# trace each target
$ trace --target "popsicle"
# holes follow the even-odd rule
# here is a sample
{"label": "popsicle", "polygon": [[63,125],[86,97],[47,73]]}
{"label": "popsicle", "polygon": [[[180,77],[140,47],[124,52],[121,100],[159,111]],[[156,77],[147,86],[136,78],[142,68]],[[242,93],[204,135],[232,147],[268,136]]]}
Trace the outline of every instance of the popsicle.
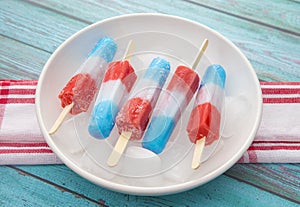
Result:
{"label": "popsicle", "polygon": [[109,64],[108,68],[105,74],[92,112],[91,117],[88,128],[90,135],[94,137],[99,139],[103,139],[107,138],[110,134],[115,124],[115,119],[118,112],[127,97],[133,86],[137,78],[137,77],[133,68],[130,64],[128,55],[130,50],[132,50],[132,41],[130,41],[127,47],[126,51],[122,60],[113,62]]}
{"label": "popsicle", "polygon": [[182,114],[185,110],[190,101],[197,90],[199,85],[200,80],[198,74],[194,70],[199,62],[202,55],[205,51],[209,41],[205,39],[194,61],[193,65],[191,69],[185,66],[178,66],[171,80],[164,93],[162,93],[156,108],[157,109],[153,115],[151,121],[147,130],[143,138],[142,145],[144,148],[148,149],[157,154],[161,153],[164,149],[174,129]]}
{"label": "popsicle", "polygon": [[129,139],[133,140],[137,140],[141,139],[149,121],[149,119],[155,106],[163,86],[170,71],[170,66],[169,62],[161,58],[155,58],[151,63],[145,73],[143,77],[138,81],[134,91],[131,95],[128,100],[117,115],[116,122],[120,135],[120,136],[107,162],[108,166],[115,166],[118,162],[125,149]]}
{"label": "popsicle", "polygon": [[90,53],[87,58],[80,66],[77,70],[74,75],[61,91],[58,96],[61,101],[61,105],[64,109],[63,110],[50,130],[49,134],[55,133],[61,124],[68,113],[75,115],[88,110],[89,106],[95,95],[99,87],[101,82],[108,63],[112,60],[114,56],[117,49],[117,46],[113,39],[109,37],[104,37],[99,40]]}
{"label": "popsicle", "polygon": [[190,141],[195,144],[194,157],[193,156],[192,167],[193,169],[197,169],[200,165],[202,152],[205,145],[209,145],[215,141],[219,139],[220,133],[221,118],[222,110],[224,102],[225,90],[224,92],[226,77],[226,73],[223,67],[219,65],[215,64],[207,68],[203,77],[196,97],[194,106],[189,119],[187,127],[187,131]]}

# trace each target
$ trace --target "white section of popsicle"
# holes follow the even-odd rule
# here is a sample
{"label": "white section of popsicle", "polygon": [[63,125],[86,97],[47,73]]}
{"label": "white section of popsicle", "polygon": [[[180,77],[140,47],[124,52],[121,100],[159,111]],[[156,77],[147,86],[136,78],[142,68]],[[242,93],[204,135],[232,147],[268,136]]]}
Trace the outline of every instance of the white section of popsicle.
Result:
{"label": "white section of popsicle", "polygon": [[[128,92],[121,80],[117,79],[118,80],[110,80],[106,82],[102,83],[101,87],[99,91],[100,96],[97,97],[96,104],[102,101],[109,100],[113,101],[116,105],[118,105],[120,104],[123,97],[128,95]],[[115,92],[112,95],[111,91]]]}
{"label": "white section of popsicle", "polygon": [[[154,115],[154,116],[157,114],[165,114],[169,117],[174,117],[175,122],[177,122],[179,120],[180,116],[180,112],[181,112],[186,108],[187,104],[186,98],[185,94],[182,93],[178,91],[172,91],[172,93],[165,92],[156,107],[156,111]],[[168,103],[167,105],[165,104]]]}

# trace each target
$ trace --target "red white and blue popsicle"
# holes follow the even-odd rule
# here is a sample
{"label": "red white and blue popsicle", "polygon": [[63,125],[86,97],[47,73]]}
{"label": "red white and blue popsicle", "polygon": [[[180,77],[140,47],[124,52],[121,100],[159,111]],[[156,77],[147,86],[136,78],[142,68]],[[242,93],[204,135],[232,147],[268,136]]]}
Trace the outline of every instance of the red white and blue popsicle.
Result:
{"label": "red white and blue popsicle", "polygon": [[115,119],[122,105],[125,101],[135,82],[137,78],[134,69],[129,62],[129,56],[132,49],[132,41],[130,41],[127,47],[126,51],[122,60],[110,63],[106,72],[99,91],[93,110],[91,116],[88,128],[90,135],[98,139],[103,139],[107,138],[110,134],[115,124]]}
{"label": "red white and blue popsicle", "polygon": [[187,106],[197,90],[199,86],[200,79],[197,73],[193,69],[195,69],[202,55],[206,49],[209,41],[205,39],[197,55],[193,64],[192,69],[185,66],[178,66],[166,90],[162,93],[156,108],[157,109],[153,115],[151,121],[143,139],[142,146],[147,149],[148,149],[157,154],[161,153],[164,149],[175,127],[181,116],[184,112]]}
{"label": "red white and blue popsicle", "polygon": [[162,58],[155,58],[151,63],[142,78],[138,82],[133,93],[131,95],[118,114],[116,119],[116,123],[120,134],[120,136],[107,162],[108,166],[115,166],[118,162],[125,149],[129,139],[133,140],[137,140],[141,139],[144,133],[149,121],[150,117],[159,97],[162,88],[167,78],[170,71],[170,66],[169,62]]}
{"label": "red white and blue popsicle", "polygon": [[117,49],[117,45],[113,39],[109,37],[104,37],[99,40],[90,53],[85,61],[82,63],[73,76],[65,86],[60,92],[58,97],[61,101],[61,106],[64,108],[57,119],[52,127],[49,131],[49,135],[55,133],[63,121],[66,116],[69,112],[74,115],[87,111],[93,99],[99,88],[104,74],[107,67],[108,63],[112,61]]}
{"label": "red white and blue popsicle", "polygon": [[225,91],[226,73],[223,67],[219,65],[214,64],[207,68],[203,77],[198,91],[193,109],[191,113],[187,127],[187,131],[190,141],[195,144],[195,148],[194,155],[192,163],[192,168],[197,169],[200,165],[202,152],[205,145],[209,145],[220,138],[220,134],[221,116],[224,103]]}

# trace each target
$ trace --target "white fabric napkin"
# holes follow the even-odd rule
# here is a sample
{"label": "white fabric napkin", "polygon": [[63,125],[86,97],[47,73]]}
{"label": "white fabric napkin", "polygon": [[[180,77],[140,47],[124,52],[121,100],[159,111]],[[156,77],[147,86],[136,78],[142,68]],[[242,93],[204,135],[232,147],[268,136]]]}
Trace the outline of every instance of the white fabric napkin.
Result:
{"label": "white fabric napkin", "polygon": [[[0,80],[0,165],[19,164],[53,164],[62,163],[60,159],[55,155],[45,141],[40,131],[35,113],[34,102],[35,92],[37,81],[33,80]],[[242,157],[239,162],[244,163],[291,163],[300,162],[300,83],[261,82],[263,97],[263,115],[262,122],[256,137],[250,148],[245,153]]]}

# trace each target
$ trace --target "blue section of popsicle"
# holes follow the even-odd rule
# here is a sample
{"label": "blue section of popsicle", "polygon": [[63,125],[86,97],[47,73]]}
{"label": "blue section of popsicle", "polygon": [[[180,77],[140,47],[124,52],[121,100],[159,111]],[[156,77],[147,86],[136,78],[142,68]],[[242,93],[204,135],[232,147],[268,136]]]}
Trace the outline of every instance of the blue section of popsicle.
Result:
{"label": "blue section of popsicle", "polygon": [[159,83],[159,87],[163,87],[164,84],[166,79],[167,78],[170,71],[170,66],[169,62],[164,59],[158,57],[154,59],[153,60],[146,71],[143,77],[143,78],[148,79],[154,80],[158,82]]}
{"label": "blue section of popsicle", "polygon": [[223,89],[224,89],[226,77],[226,73],[222,66],[217,64],[213,64],[208,67],[202,79],[201,84],[202,85],[208,84],[209,83],[213,83],[219,86]]}
{"label": "blue section of popsicle", "polygon": [[102,37],[97,43],[93,49],[90,53],[88,57],[94,56],[98,56],[104,59],[107,63],[112,61],[113,58],[116,52],[117,48],[117,46],[113,39],[109,37]]}
{"label": "blue section of popsicle", "polygon": [[158,117],[153,117],[147,130],[147,136],[144,136],[142,144],[143,147],[152,151],[157,154],[161,153],[162,152],[172,133],[175,126],[175,122],[173,118],[172,117],[162,116],[156,116]]}
{"label": "blue section of popsicle", "polygon": [[114,126],[115,122],[115,118],[119,110],[117,105],[111,101],[100,101],[94,108],[93,112],[91,116],[90,123],[88,129],[90,134],[94,137],[99,139],[103,139],[107,138],[110,134],[112,129]]}

